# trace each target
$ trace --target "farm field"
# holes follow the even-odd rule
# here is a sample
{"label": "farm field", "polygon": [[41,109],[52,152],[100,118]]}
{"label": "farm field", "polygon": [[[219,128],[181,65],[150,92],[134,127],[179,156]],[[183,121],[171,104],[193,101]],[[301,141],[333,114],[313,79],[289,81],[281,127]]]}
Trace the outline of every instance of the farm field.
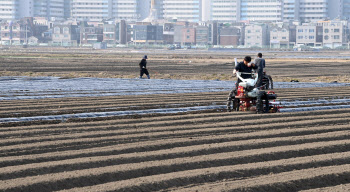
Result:
{"label": "farm field", "polygon": [[[345,184],[350,183],[350,108],[341,109],[288,113],[265,114],[261,115],[239,112],[226,112],[222,110],[209,110],[191,113],[136,115],[117,117],[86,119],[73,119],[65,121],[17,122],[0,124],[0,179],[0,191],[155,191],[159,190],[172,191],[228,191],[233,190],[266,191],[276,190],[287,191],[305,190],[330,187],[340,188]],[[211,93],[196,93],[101,97],[57,98],[33,100],[14,100],[2,101],[0,117],[18,117],[32,115],[64,114],[91,111],[104,111],[113,106],[129,106],[135,109],[148,109],[164,107],[171,105],[191,106],[196,105],[224,104],[227,92],[213,92]],[[350,87],[333,88],[308,88],[275,90],[283,100],[316,98],[331,91],[341,97],[347,97]]]}
{"label": "farm field", "polygon": [[[270,71],[276,83],[276,92],[283,108],[280,113],[260,114],[241,112],[226,112],[225,105],[231,83],[223,80],[234,80],[230,75],[232,69],[231,64],[224,64],[233,58],[227,53],[220,53],[224,60],[215,54],[198,53],[191,57],[187,54],[179,53],[176,57],[184,59],[171,60],[173,53],[166,52],[153,61],[154,76],[165,81],[126,79],[116,83],[131,81],[128,85],[109,89],[113,84],[105,79],[85,79],[85,77],[124,78],[134,77],[138,67],[132,66],[143,55],[153,51],[130,54],[129,59],[125,53],[106,53],[102,51],[96,53],[101,62],[86,51],[72,54],[57,49],[52,52],[22,50],[21,54],[10,50],[0,53],[1,73],[0,84],[3,88],[0,92],[0,191],[182,191],[350,191],[350,88],[348,78],[350,67],[347,58],[337,60],[326,58],[316,60],[300,58],[314,53],[295,54],[298,58],[281,59],[271,57],[278,53],[266,53],[271,59]],[[116,116],[93,116],[97,113],[144,111],[157,111],[152,113],[128,113]],[[78,83],[77,77],[82,77],[83,82],[94,87],[93,89],[79,84],[77,89],[70,89],[70,80]],[[336,82],[329,84],[294,84],[288,83],[291,78],[306,82]],[[62,77],[63,84],[53,86],[61,81],[43,76]],[[199,107],[203,109],[191,111],[173,110]],[[66,114],[85,116],[77,118],[63,118]],[[45,120],[27,120],[32,117],[45,117]],[[204,63],[210,57],[218,64]],[[11,91],[5,84],[13,85],[16,89]],[[23,119],[23,121],[4,121],[8,119]],[[327,53],[317,53],[321,56],[327,57]],[[101,84],[94,84],[90,81],[101,81]],[[26,88],[16,87],[26,83]],[[149,85],[157,82],[155,88]],[[115,58],[115,54],[125,56]],[[44,85],[39,90],[36,85]],[[297,61],[299,65],[290,65]],[[53,118],[62,114],[62,118]],[[192,79],[203,81],[186,81]],[[168,85],[161,88],[162,83]],[[242,56],[248,53],[238,53]]]}

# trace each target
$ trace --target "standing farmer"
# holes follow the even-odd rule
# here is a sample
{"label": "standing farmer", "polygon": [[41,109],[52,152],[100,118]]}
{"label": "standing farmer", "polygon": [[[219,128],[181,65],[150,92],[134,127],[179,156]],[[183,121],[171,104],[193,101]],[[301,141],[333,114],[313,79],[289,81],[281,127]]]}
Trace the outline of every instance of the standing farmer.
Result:
{"label": "standing farmer", "polygon": [[147,55],[145,55],[139,64],[140,68],[140,79],[142,79],[143,74],[146,74],[148,79],[150,79],[149,73],[146,67],[147,61],[146,62],[147,58]]}
{"label": "standing farmer", "polygon": [[258,56],[257,60],[256,58],[255,61],[255,65],[259,66],[258,67],[258,79],[256,87],[260,87],[262,86],[263,76],[265,74],[263,74],[265,66],[265,59],[262,58],[262,53],[258,53],[257,57]]}

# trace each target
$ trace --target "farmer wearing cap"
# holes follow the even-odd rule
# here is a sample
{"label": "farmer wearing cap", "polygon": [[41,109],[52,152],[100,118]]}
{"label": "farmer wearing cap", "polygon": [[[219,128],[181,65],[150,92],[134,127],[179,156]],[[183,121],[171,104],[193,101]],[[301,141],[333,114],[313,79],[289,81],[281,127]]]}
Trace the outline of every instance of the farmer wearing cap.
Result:
{"label": "farmer wearing cap", "polygon": [[146,62],[147,58],[147,55],[145,55],[139,64],[140,68],[140,79],[142,79],[143,74],[146,74],[148,79],[150,79],[149,73],[146,67],[147,61]]}

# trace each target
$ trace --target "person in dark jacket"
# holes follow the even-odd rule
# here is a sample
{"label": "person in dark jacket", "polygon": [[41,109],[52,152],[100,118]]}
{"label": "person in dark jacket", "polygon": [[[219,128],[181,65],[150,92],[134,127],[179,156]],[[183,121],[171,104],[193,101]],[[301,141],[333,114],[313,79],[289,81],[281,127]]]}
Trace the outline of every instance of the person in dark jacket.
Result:
{"label": "person in dark jacket", "polygon": [[140,77],[138,78],[142,79],[143,74],[146,74],[148,79],[150,79],[150,76],[148,71],[146,67],[147,63],[147,55],[145,55],[139,64],[140,68]]}
{"label": "person in dark jacket", "polygon": [[[251,58],[250,56],[246,56],[243,61],[243,62],[238,63],[233,72],[235,74],[237,73],[235,72],[251,73],[252,71],[252,69],[256,69],[259,67],[251,62]],[[251,74],[241,74],[241,77],[244,79],[250,78],[252,77]],[[241,81],[238,77],[236,84],[236,91],[238,88],[239,84]]]}
{"label": "person in dark jacket", "polygon": [[258,66],[258,79],[256,87],[261,87],[262,85],[263,74],[265,66],[265,59],[262,58],[262,53],[258,53],[258,58],[256,58],[254,63]]}

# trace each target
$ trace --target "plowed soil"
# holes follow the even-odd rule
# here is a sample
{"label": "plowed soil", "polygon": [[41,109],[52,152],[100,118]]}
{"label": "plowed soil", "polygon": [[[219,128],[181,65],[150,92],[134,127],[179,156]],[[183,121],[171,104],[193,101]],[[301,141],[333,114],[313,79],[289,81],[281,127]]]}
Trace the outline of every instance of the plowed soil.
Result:
{"label": "plowed soil", "polygon": [[[209,110],[186,113],[135,115],[112,117],[0,123],[0,191],[26,191],[30,192],[53,191],[229,191],[350,191],[350,108],[342,109],[287,113],[263,114],[255,114],[240,112],[228,112],[221,110]],[[216,105],[225,105],[228,92],[212,92],[204,93],[168,94],[125,96],[60,98],[0,101],[0,118],[13,118],[96,112],[135,110]],[[43,50],[24,50],[20,53],[10,51],[2,52],[0,70],[3,75],[62,75],[66,77],[89,76],[127,77],[133,75],[138,66],[132,66],[143,54],[125,55],[113,59],[113,53],[96,54],[92,51],[67,55],[67,50],[47,53]],[[219,73],[226,74],[229,79],[232,68],[231,64],[223,64],[232,59],[232,55],[226,55],[224,59],[204,54],[197,54],[197,61],[191,62],[193,58],[187,54],[166,54],[158,56],[158,62],[154,63],[153,74],[163,78],[205,78],[217,78]],[[334,61],[336,65],[330,66],[331,60],[305,60],[304,67],[290,65],[301,60],[280,60],[276,59],[271,62],[271,72],[275,79],[302,79],[316,82],[322,74],[328,82],[336,77],[345,82],[350,69],[346,60]],[[343,98],[349,98],[350,86],[343,87],[280,89],[273,90],[278,94],[278,99],[286,101]]]}
{"label": "plowed soil", "polygon": [[[261,115],[238,112],[229,113],[215,110],[192,113],[159,115],[138,115],[132,116],[74,120],[16,123],[8,123],[0,124],[0,191],[169,191],[280,191],[289,191],[319,189],[330,190],[329,187],[337,189],[348,186],[350,182],[350,109],[290,113],[265,114]],[[69,98],[34,100],[2,101],[0,117],[19,117],[99,111],[134,109],[151,109],[172,106],[190,106],[224,104],[227,92],[203,93],[85,98]],[[288,89],[274,90],[285,100],[301,98],[322,98],[330,91],[341,97],[346,97],[350,91],[350,87]]]}

